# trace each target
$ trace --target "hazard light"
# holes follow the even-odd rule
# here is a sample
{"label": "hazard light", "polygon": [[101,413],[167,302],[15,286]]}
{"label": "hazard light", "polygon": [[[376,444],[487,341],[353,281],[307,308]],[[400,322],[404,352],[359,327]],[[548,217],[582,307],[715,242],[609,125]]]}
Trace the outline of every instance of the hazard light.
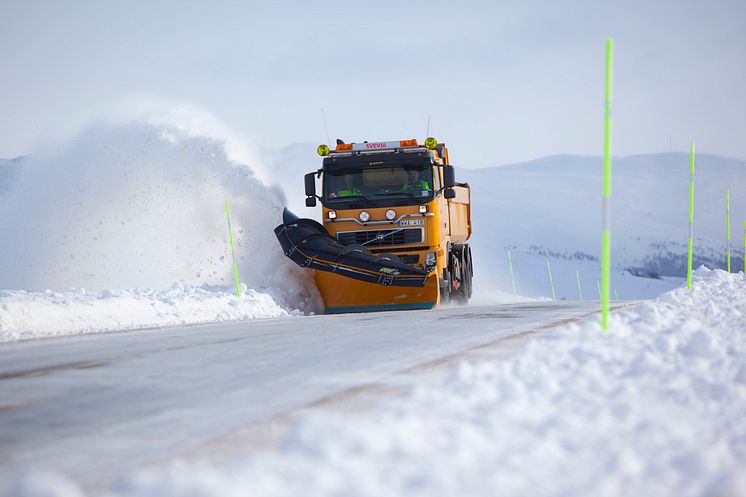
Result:
{"label": "hazard light", "polygon": [[322,144],[317,147],[317,151],[318,155],[322,156],[326,156],[330,154],[330,150],[329,146],[325,144]]}
{"label": "hazard light", "polygon": [[411,139],[409,140],[401,140],[400,142],[400,146],[403,147],[417,147],[418,145],[417,140],[415,139]]}
{"label": "hazard light", "polygon": [[353,144],[349,143],[351,144],[337,144],[336,147],[336,151],[349,151],[353,150]]}
{"label": "hazard light", "polygon": [[436,148],[437,146],[437,140],[433,137],[429,137],[424,141],[424,146],[428,149],[432,150]]}

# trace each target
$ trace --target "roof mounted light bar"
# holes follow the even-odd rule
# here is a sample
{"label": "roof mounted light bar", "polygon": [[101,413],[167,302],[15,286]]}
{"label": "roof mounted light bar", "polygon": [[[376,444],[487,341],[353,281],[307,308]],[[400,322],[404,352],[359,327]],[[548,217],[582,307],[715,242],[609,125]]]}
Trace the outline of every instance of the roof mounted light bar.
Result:
{"label": "roof mounted light bar", "polygon": [[[420,145],[416,139],[408,139],[406,140],[375,142],[351,143],[337,143],[335,149],[331,150],[327,145],[323,144],[317,148],[317,153],[321,156],[327,156],[332,153],[375,152],[395,150],[410,151],[413,149],[422,149],[424,145]],[[434,149],[438,141],[431,137],[425,141],[424,148],[430,150]]]}
{"label": "roof mounted light bar", "polygon": [[419,145],[416,139],[410,139],[408,140],[377,142],[352,143],[348,144],[337,144],[335,151],[367,151],[376,150],[397,149],[407,147],[418,147]]}

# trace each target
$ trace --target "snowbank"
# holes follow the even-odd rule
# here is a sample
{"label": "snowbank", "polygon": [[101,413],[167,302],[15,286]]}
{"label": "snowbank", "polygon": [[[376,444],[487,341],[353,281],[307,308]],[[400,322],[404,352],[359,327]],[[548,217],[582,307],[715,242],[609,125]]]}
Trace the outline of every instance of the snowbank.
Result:
{"label": "snowbank", "polygon": [[[403,398],[387,402],[365,416],[318,412],[299,419],[277,454],[256,456],[227,466],[176,465],[165,471],[139,472],[120,481],[107,495],[122,497],[158,496],[297,495],[322,496],[452,496],[456,495],[549,496],[737,496],[746,488],[746,346],[743,303],[746,299],[746,278],[741,274],[699,269],[691,293],[679,288],[654,301],[612,314],[610,332],[602,333],[597,318],[547,333],[513,355],[489,362],[461,365],[444,377],[435,377]],[[59,494],[23,493],[30,480],[20,479],[6,488],[15,496]]]}
{"label": "snowbank", "polygon": [[271,295],[243,287],[240,300],[226,288],[195,287],[184,285],[175,285],[166,291],[146,290],[107,290],[97,293],[90,293],[83,289],[60,293],[48,291],[44,293],[0,290],[0,342],[43,337],[125,330],[172,325],[192,324],[285,316],[289,314]]}

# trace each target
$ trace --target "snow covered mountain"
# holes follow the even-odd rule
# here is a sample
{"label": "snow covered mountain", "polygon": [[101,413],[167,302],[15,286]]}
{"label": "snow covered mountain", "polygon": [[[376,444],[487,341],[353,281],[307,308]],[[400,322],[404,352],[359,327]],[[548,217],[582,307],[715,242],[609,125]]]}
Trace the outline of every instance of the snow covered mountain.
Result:
{"label": "snow covered mountain", "polygon": [[[474,245],[481,255],[479,264],[496,268],[496,258],[504,259],[506,247],[512,249],[514,262],[545,266],[545,259],[557,265],[576,266],[581,274],[591,272],[596,279],[600,249],[601,208],[601,157],[560,155],[508,166],[461,171],[461,177],[470,183],[473,189],[475,226]],[[666,153],[614,158],[613,165],[612,210],[612,262],[617,274],[611,286],[623,287],[620,278],[634,275],[657,279],[685,276],[688,226],[689,156],[683,153]],[[694,266],[725,267],[726,226],[725,215],[725,189],[731,188],[732,238],[740,242],[739,220],[746,219],[746,161],[702,154],[696,158],[695,191]],[[572,270],[562,295],[571,298],[578,295]],[[741,251],[735,243],[732,268],[743,268]],[[546,288],[546,267],[541,267],[541,287]],[[529,289],[537,282],[526,282]]]}
{"label": "snow covered mountain", "polygon": [[[601,157],[553,156],[527,163],[461,172],[474,188],[475,205],[481,219],[490,221],[490,229],[499,232],[490,237],[495,249],[505,246],[516,246],[529,252],[571,259],[596,259],[599,254],[599,231],[601,224],[600,193]],[[689,156],[682,153],[668,153],[615,158],[613,163],[612,236],[616,265],[655,276],[680,276],[685,266],[678,256],[686,250],[688,227]],[[701,154],[696,160],[695,185],[695,264],[723,266],[725,257],[725,189],[732,189],[731,213],[737,220],[746,215],[746,161]]]}

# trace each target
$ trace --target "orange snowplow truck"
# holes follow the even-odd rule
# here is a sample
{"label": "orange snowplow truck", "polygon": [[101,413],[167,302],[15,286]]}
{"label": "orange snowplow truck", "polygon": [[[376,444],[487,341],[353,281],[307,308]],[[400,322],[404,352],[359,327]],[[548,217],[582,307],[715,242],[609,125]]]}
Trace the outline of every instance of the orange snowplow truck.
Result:
{"label": "orange snowplow truck", "polygon": [[[323,158],[322,168],[305,176],[306,207],[314,207],[319,200],[322,205],[322,223],[299,219],[291,214],[276,231],[285,229],[306,230],[302,236],[289,235],[297,242],[281,243],[287,255],[303,266],[315,269],[315,280],[328,313],[408,309],[429,309],[449,300],[465,304],[471,296],[473,270],[471,252],[467,242],[472,232],[469,184],[455,182],[454,166],[450,165],[446,145],[429,137],[422,146],[414,139],[383,142],[343,143],[339,140],[334,151],[324,144],[316,150]],[[321,195],[316,194],[318,179],[321,187]]]}

